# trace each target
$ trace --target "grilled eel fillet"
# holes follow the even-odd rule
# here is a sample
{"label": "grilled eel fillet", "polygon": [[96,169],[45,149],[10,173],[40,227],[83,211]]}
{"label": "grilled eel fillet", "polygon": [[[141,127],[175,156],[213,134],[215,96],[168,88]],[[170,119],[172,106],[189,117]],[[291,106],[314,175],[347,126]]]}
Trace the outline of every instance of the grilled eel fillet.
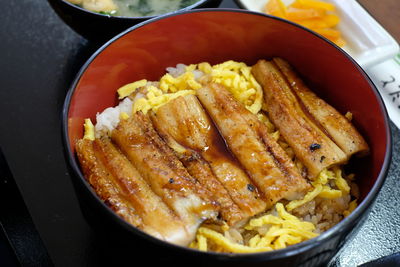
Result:
{"label": "grilled eel fillet", "polygon": [[124,155],[111,143],[110,138],[103,138],[93,141],[81,139],[76,146],[79,159],[85,176],[102,200],[118,214],[128,222],[140,229],[160,239],[177,244],[184,245],[188,244],[193,240],[194,236],[179,217],[154,193],[138,172]]}
{"label": "grilled eel fillet", "polygon": [[216,219],[219,210],[218,205],[212,197],[209,191],[203,188],[197,180],[190,175],[179,160],[161,138],[154,129],[149,117],[138,111],[128,119],[121,121],[117,127],[112,133],[112,139],[131,162],[151,188],[154,193],[160,197],[163,201],[184,223],[188,232],[194,237],[198,227],[205,219]]}
{"label": "grilled eel fillet", "polygon": [[256,116],[250,112],[240,103],[236,101],[233,97],[222,85],[214,83],[210,83],[197,90],[198,97],[201,102],[217,126],[221,134],[224,138],[229,148],[246,170],[254,183],[263,194],[268,208],[281,199],[292,199],[302,197],[301,193],[305,192],[309,187],[308,183],[301,175],[291,160],[275,140],[272,139],[267,132],[266,126],[258,120]]}
{"label": "grilled eel fillet", "polygon": [[120,216],[133,225],[158,238],[163,238],[160,234],[149,226],[145,225],[139,215],[137,215],[136,211],[132,204],[123,193],[120,185],[116,181],[116,180],[96,155],[93,145],[93,141],[84,139],[80,139],[76,144],[76,151],[83,172],[85,177],[105,204],[111,208]]}
{"label": "grilled eel fillet", "polygon": [[264,93],[264,98],[269,117],[278,129],[286,141],[292,148],[297,158],[306,166],[309,179],[315,179],[322,170],[336,164],[344,163],[349,159],[346,155],[311,119],[304,111],[296,96],[293,93],[289,85],[279,70],[273,62],[268,62],[264,60],[260,60],[252,68],[252,72],[256,80],[262,85]]}
{"label": "grilled eel fillet", "polygon": [[227,149],[222,138],[199,102],[196,96],[192,95],[189,95],[172,100],[158,109],[156,113],[152,115],[152,120],[158,132],[175,152],[193,177],[197,178],[203,185],[211,191],[221,205],[221,216],[229,225],[233,225],[265,210],[266,204],[261,198],[260,194],[247,175],[241,168]]}
{"label": "grilled eel fillet", "polygon": [[124,190],[125,194],[134,207],[137,214],[141,217],[143,224],[149,226],[157,231],[164,240],[178,244],[188,244],[193,237],[185,228],[185,225],[151,189],[131,163],[112,143],[108,137],[94,140],[94,148],[98,157]]}
{"label": "grilled eel fillet", "polygon": [[321,99],[309,89],[286,61],[280,58],[274,58],[273,60],[279,69],[283,74],[298,98],[302,103],[307,112],[317,121],[317,125],[322,127],[323,129],[328,135],[344,152],[349,157],[356,153],[360,155],[367,154],[369,150],[369,148],[365,140],[348,120],[334,108]]}

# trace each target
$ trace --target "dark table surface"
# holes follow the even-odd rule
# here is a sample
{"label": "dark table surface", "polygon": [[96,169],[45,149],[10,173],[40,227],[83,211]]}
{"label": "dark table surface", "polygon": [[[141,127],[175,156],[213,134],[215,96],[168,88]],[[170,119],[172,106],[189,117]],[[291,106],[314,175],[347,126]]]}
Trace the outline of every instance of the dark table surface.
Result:
{"label": "dark table surface", "polygon": [[[102,266],[113,257],[121,257],[131,263],[136,262],[134,252],[130,255],[121,255],[111,248],[116,244],[106,244],[88,225],[82,216],[64,159],[61,135],[61,112],[64,98],[71,82],[81,66],[100,45],[87,41],[75,33],[58,18],[45,0],[20,0],[16,1],[0,1],[0,9],[3,13],[0,17],[0,75],[2,82],[0,89],[0,146],[9,165],[10,174],[14,179],[32,218],[33,224],[43,242],[31,249],[24,237],[29,234],[24,227],[16,238],[20,245],[15,248],[20,261],[27,265],[53,264],[57,266]],[[399,131],[391,124],[394,141],[393,159],[388,178],[378,198],[366,223],[333,261],[333,265],[342,266],[354,266],[400,250],[400,144]],[[50,259],[29,255],[29,250],[33,253],[42,245],[47,251]],[[5,253],[0,255],[0,266],[12,263],[13,259],[6,260]],[[221,7],[237,7],[232,1],[224,0]],[[3,206],[12,206],[13,202],[1,198]],[[6,239],[0,234],[0,251],[8,251],[1,249]],[[374,1],[360,0],[361,4]],[[400,4],[396,1],[384,1]]]}

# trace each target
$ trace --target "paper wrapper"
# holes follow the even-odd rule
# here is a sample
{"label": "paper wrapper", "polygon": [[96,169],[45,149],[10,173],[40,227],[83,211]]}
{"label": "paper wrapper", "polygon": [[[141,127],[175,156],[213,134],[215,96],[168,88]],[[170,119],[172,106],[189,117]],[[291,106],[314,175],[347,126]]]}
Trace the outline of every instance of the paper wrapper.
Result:
{"label": "paper wrapper", "polygon": [[390,118],[396,126],[400,129],[400,53],[394,59],[386,61],[370,68],[365,70],[366,71],[378,89],[382,97],[388,112]]}

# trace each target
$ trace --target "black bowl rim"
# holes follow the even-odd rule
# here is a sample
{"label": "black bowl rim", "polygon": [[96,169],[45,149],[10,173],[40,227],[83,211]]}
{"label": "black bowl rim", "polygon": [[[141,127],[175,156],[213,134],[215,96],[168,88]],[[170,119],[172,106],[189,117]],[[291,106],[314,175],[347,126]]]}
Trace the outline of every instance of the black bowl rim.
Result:
{"label": "black bowl rim", "polygon": [[[310,248],[315,247],[320,243],[339,234],[354,225],[371,206],[383,184],[386,179],[391,161],[392,151],[392,138],[387,111],[381,96],[376,87],[370,78],[356,61],[352,57],[339,47],[332,42],[320,35],[302,26],[281,18],[257,12],[247,10],[226,8],[210,8],[206,9],[199,9],[177,12],[156,17],[145,21],[131,27],[112,38],[97,50],[86,62],[79,71],[70,87],[66,96],[62,112],[62,128],[64,151],[70,165],[75,173],[84,185],[120,225],[131,232],[138,234],[146,239],[165,247],[173,248],[177,250],[184,250],[187,252],[205,256],[213,256],[216,258],[221,258],[233,260],[247,260],[251,261],[264,260],[267,256],[269,260],[287,257],[302,253]],[[314,238],[282,249],[270,251],[253,253],[233,253],[205,252],[190,248],[166,242],[147,234],[126,222],[101,201],[86,180],[83,175],[73,153],[71,152],[68,131],[68,114],[71,100],[77,84],[86,70],[95,58],[111,44],[123,36],[143,26],[162,19],[196,12],[234,12],[260,16],[290,24],[295,27],[299,28],[308,32],[328,43],[341,52],[358,70],[362,74],[369,84],[379,104],[383,117],[387,142],[385,150],[385,155],[382,167],[375,182],[370,191],[364,199],[351,214],[336,225]]]}
{"label": "black bowl rim", "polygon": [[65,0],[57,0],[55,1],[60,1],[69,6],[77,9],[84,13],[87,13],[91,15],[98,16],[109,19],[122,20],[145,20],[161,16],[167,15],[171,15],[175,13],[190,10],[195,8],[208,2],[213,0],[198,0],[194,3],[186,7],[180,9],[165,13],[157,15],[147,16],[139,16],[135,17],[121,16],[116,16],[112,15],[104,14],[97,12],[91,11]]}

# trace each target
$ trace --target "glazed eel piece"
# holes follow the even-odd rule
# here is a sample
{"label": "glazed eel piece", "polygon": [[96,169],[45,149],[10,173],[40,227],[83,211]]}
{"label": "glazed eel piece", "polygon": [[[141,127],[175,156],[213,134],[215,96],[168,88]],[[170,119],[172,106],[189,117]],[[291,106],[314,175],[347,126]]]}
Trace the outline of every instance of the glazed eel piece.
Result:
{"label": "glazed eel piece", "polygon": [[95,140],[93,146],[96,154],[123,190],[122,191],[135,209],[135,213],[139,215],[142,220],[144,225],[148,226],[157,231],[161,236],[163,240],[168,241],[175,244],[186,245],[194,238],[187,231],[184,224],[162,200],[155,194],[130,162],[111,141],[108,137],[103,137]]}
{"label": "glazed eel piece", "polygon": [[198,97],[200,101],[217,126],[226,143],[231,151],[246,170],[254,183],[263,194],[268,208],[281,199],[295,199],[300,198],[305,191],[309,189],[309,185],[296,168],[291,160],[279,145],[267,132],[266,126],[258,120],[256,116],[247,110],[242,104],[235,100],[231,94],[222,85],[214,83],[210,83],[197,90]]}
{"label": "glazed eel piece", "polygon": [[152,117],[153,122],[158,132],[175,152],[193,177],[197,178],[206,187],[216,196],[216,200],[221,204],[221,211],[222,219],[226,221],[229,225],[233,225],[265,210],[266,204],[262,199],[256,188],[226,147],[224,141],[213,124],[211,120],[199,102],[196,96],[192,95],[188,95],[183,97],[179,97],[160,107]]}
{"label": "glazed eel piece", "polygon": [[293,93],[289,85],[282,74],[274,63],[263,60],[259,60],[252,68],[252,72],[255,78],[263,87],[265,104],[270,119],[279,130],[286,142],[290,145],[298,159],[306,166],[308,174],[308,178],[315,179],[322,170],[333,165],[345,163],[348,159],[345,153],[320,129],[304,111],[296,96]]}
{"label": "glazed eel piece", "polygon": [[124,121],[123,119],[112,133],[112,139],[135,167],[144,179],[150,186],[153,192],[160,197],[163,201],[185,224],[190,235],[194,237],[198,227],[204,220],[209,219],[215,220],[219,212],[218,205],[211,196],[210,192],[201,186],[196,179],[191,176],[179,160],[156,132],[149,117],[140,112],[137,112]]}
{"label": "glazed eel piece", "polygon": [[337,110],[320,98],[310,90],[286,61],[280,58],[274,58],[273,60],[279,69],[283,74],[298,98],[303,104],[303,106],[306,110],[318,123],[333,141],[345,152],[348,157],[356,153],[362,155],[368,153],[369,149],[368,145],[364,139],[347,118],[340,114]]}
{"label": "glazed eel piece", "polygon": [[140,216],[137,214],[136,210],[132,204],[123,193],[121,188],[114,177],[107,169],[102,162],[97,156],[93,145],[93,141],[85,139],[81,139],[76,144],[76,151],[85,178],[86,178],[97,194],[104,202],[108,206],[126,221],[138,228],[158,238],[163,239],[160,233],[144,223]]}

